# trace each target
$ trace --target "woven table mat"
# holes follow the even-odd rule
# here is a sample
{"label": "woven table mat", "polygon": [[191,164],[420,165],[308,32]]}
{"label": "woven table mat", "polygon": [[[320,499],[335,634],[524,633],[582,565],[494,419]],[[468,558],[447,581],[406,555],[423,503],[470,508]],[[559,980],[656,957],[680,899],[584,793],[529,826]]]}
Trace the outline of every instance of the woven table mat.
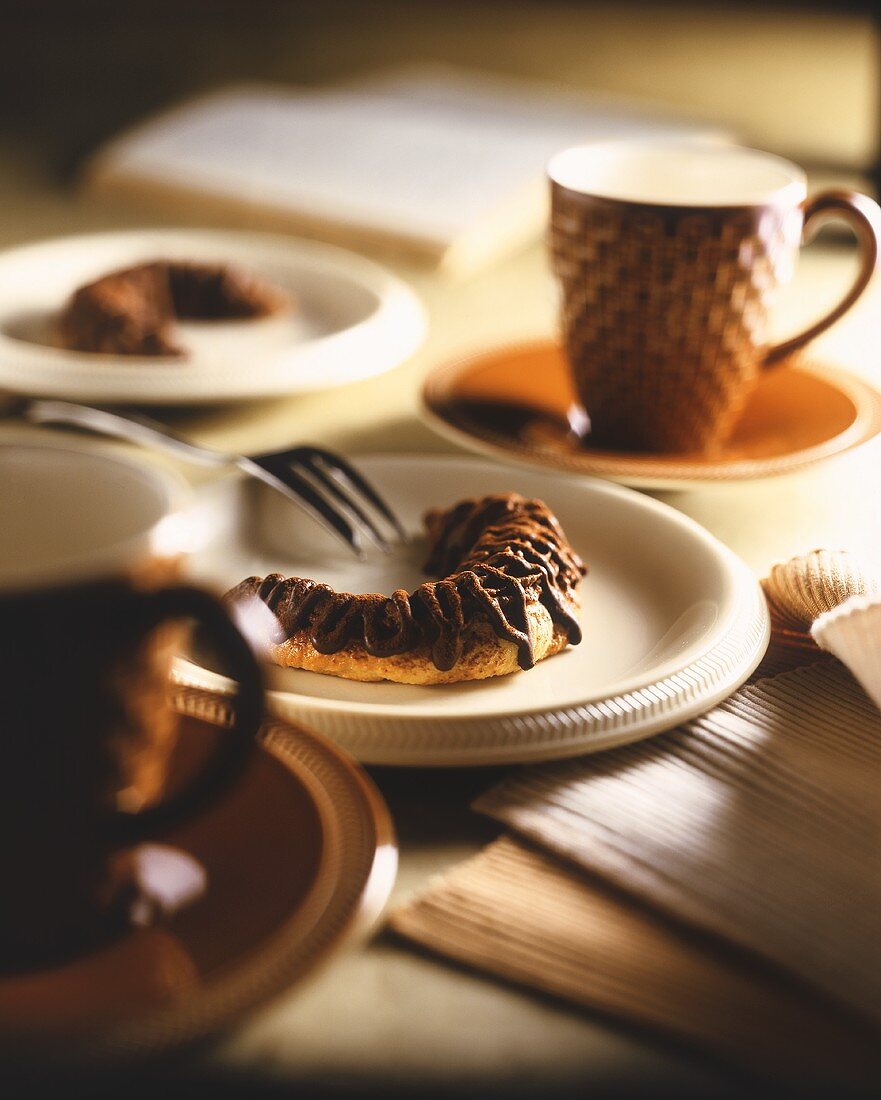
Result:
{"label": "woven table mat", "polygon": [[842,666],[819,664],[749,686],[703,717],[662,736],[592,758],[520,771],[478,799],[474,806],[536,842],[668,914],[762,955],[881,1024],[881,715]]}
{"label": "woven table mat", "polygon": [[844,667],[804,645],[772,647],[758,675],[799,664],[803,666],[747,685],[708,714],[663,735],[597,756],[518,769],[474,804],[516,832],[433,882],[424,894],[393,913],[391,924],[399,933],[437,952],[533,988],[690,1040],[741,1061],[862,1078],[868,1064],[879,1069],[881,1010],[881,716]]}
{"label": "woven table mat", "polygon": [[476,856],[436,879],[426,893],[395,911],[390,922],[394,931],[434,952],[496,976],[680,1041],[684,1040],[739,1064],[789,1076],[818,1074],[855,1083],[876,1077],[881,1067],[876,1037],[866,1034],[841,1015],[757,961],[707,944],[686,930],[633,903],[599,881],[572,873],[562,862],[511,837],[502,837]]}

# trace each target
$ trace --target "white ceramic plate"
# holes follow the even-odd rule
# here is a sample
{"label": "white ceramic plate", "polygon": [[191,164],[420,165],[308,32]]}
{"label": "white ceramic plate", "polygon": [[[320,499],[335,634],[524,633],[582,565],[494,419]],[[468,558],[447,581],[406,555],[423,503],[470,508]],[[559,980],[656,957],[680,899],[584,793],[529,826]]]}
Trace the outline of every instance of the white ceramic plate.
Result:
{"label": "white ceramic plate", "polygon": [[[422,342],[426,328],[425,312],[412,290],[378,264],[336,247],[275,235],[211,230],[142,230],[77,236],[44,241],[0,253],[0,386],[10,391],[87,401],[163,404],[219,402],[326,389],[381,373],[404,361]],[[114,269],[157,258],[177,258],[202,262],[237,263],[277,283],[293,295],[298,307],[289,315],[255,320],[179,324],[177,336],[190,355],[184,360],[72,352],[52,346],[53,318],[76,287]]]}
{"label": "white ceramic plate", "polygon": [[[421,766],[513,762],[581,754],[645,737],[707,710],[741,684],[758,664],[768,644],[769,624],[765,602],[755,578],[740,560],[692,520],[642,494],[604,482],[514,469],[467,458],[388,455],[357,460],[416,534],[426,507],[449,504],[466,496],[513,490],[545,500],[558,515],[571,541],[591,567],[582,589],[584,641],[526,672],[483,681],[435,687],[360,683],[271,665],[268,676],[271,709],[321,731],[365,762]],[[316,577],[344,590],[392,592],[397,587],[415,588],[421,581],[422,540],[361,563],[348,557],[292,505],[258,484],[229,480],[202,488],[197,505],[210,536],[191,564],[196,577],[225,589],[251,574],[279,573]],[[214,672],[182,660],[176,673],[183,683],[222,690],[225,681]]]}

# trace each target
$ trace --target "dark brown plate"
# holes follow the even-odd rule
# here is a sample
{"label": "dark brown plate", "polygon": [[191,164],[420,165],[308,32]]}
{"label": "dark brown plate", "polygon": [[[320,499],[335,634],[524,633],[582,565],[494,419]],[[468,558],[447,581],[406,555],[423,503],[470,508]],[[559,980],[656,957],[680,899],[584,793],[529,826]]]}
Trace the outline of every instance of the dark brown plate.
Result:
{"label": "dark brown plate", "polygon": [[562,350],[550,340],[498,348],[431,371],[421,394],[426,419],[437,431],[473,451],[524,463],[603,477],[644,488],[680,488],[690,483],[750,480],[798,470],[858,446],[881,432],[881,395],[867,383],[837,367],[816,363],[782,366],[763,375],[752,392],[743,415],[730,439],[709,454],[661,454],[612,451],[591,447],[589,437],[579,436],[579,412]]}
{"label": "dark brown plate", "polygon": [[[394,883],[397,853],[392,825],[383,800],[367,777],[348,757],[319,737],[282,720],[269,719],[263,730],[262,747],[232,793],[197,820],[163,838],[162,845],[146,845],[137,851],[148,888],[172,909],[167,915],[65,965],[21,975],[0,977],[0,1033],[6,1040],[29,1041],[91,1055],[149,1052],[191,1041],[231,1022],[239,1015],[300,980],[352,938],[366,933],[379,917]],[[179,703],[187,714],[182,740],[213,737],[223,704],[219,700],[182,688]]]}

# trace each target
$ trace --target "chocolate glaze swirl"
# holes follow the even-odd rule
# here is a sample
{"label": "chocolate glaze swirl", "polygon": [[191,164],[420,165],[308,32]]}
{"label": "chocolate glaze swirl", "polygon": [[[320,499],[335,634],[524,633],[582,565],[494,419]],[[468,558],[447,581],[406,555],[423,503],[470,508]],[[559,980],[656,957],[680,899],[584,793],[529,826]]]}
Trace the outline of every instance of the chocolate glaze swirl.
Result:
{"label": "chocolate glaze swirl", "polygon": [[542,502],[507,494],[465,500],[446,510],[430,511],[425,518],[431,550],[424,571],[440,579],[423,583],[412,595],[401,589],[390,595],[341,593],[316,580],[272,574],[264,578],[251,576],[225,594],[231,603],[259,597],[274,613],[284,640],[304,630],[318,653],[335,653],[351,643],[361,643],[368,654],[381,658],[402,654],[427,643],[435,667],[446,672],[460,659],[467,639],[478,622],[488,622],[498,637],[516,644],[520,668],[531,668],[535,662],[528,621],[528,605],[539,600],[573,645],[581,640],[575,591],[586,568],[567,541],[556,518]]}

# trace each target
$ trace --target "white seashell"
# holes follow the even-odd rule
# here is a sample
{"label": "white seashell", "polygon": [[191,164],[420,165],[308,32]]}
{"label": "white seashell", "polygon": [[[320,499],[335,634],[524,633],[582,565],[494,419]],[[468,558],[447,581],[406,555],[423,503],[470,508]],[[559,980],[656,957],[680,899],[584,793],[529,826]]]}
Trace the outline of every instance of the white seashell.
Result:
{"label": "white seashell", "polygon": [[855,596],[818,618],[811,628],[811,634],[822,649],[834,655],[845,664],[877,706],[881,709],[881,599],[865,596]]}
{"label": "white seashell", "polygon": [[763,585],[772,613],[779,626],[793,630],[807,632],[816,619],[856,595],[881,596],[881,585],[878,577],[872,570],[864,569],[858,560],[843,551],[816,550],[772,568]]}

